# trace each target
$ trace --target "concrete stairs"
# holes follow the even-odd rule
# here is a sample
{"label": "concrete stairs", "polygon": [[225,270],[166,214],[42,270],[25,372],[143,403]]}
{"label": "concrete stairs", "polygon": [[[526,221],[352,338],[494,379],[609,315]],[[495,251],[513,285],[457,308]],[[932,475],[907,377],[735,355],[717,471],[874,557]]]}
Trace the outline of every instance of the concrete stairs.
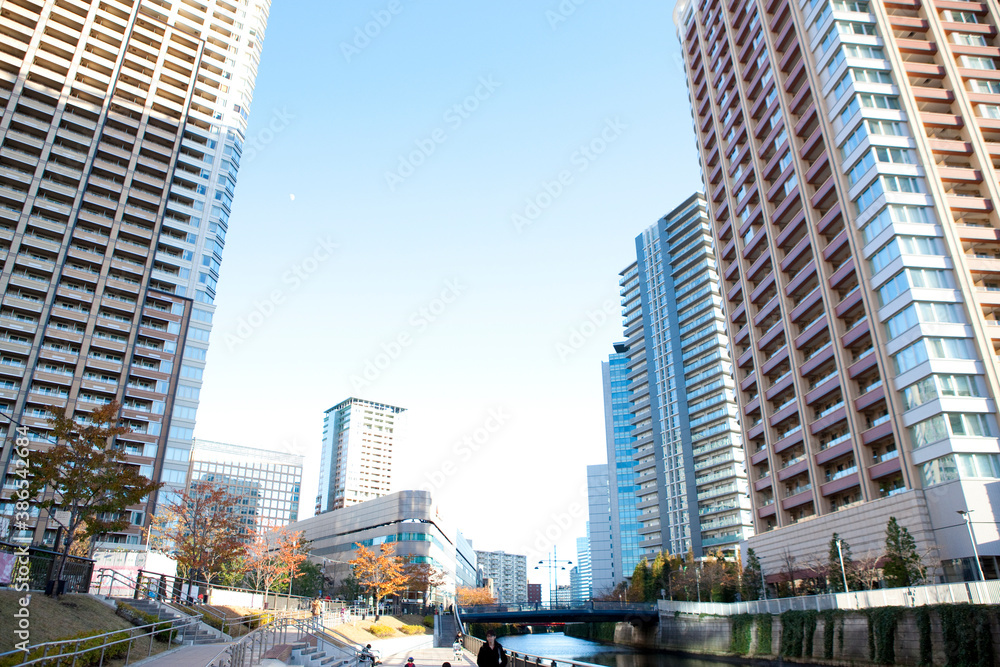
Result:
{"label": "concrete stairs", "polygon": [[342,651],[335,649],[323,649],[302,644],[292,649],[290,665],[306,667],[352,667],[357,661],[353,658],[347,658]]}
{"label": "concrete stairs", "polygon": [[[164,620],[199,620],[200,616],[192,616],[176,610],[170,606],[161,602],[148,599],[137,600],[132,598],[119,598],[115,600],[129,605],[138,610]],[[229,636],[203,622],[199,621],[197,625],[190,625],[178,631],[180,642],[185,645],[206,644],[232,641]]]}

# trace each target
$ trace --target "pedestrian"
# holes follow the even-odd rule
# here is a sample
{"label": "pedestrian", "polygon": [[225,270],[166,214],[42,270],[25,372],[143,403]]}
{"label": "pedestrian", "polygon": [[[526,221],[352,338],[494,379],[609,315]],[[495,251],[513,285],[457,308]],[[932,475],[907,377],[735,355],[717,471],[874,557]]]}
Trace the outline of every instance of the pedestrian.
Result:
{"label": "pedestrian", "polygon": [[500,643],[496,641],[496,635],[494,630],[488,630],[486,634],[487,642],[482,645],[477,656],[477,667],[506,667],[508,662],[506,653]]}
{"label": "pedestrian", "polygon": [[462,647],[461,634],[457,635],[453,645],[454,658],[456,662],[461,659],[463,646]]}
{"label": "pedestrian", "polygon": [[408,657],[405,667],[415,667],[414,658],[412,657]]}

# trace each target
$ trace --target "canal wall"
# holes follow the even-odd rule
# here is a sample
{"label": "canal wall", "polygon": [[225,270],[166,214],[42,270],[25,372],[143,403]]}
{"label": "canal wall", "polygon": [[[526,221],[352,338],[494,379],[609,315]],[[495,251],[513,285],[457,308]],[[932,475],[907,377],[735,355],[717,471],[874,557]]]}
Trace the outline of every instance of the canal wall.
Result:
{"label": "canal wall", "polygon": [[977,605],[940,605],[920,608],[885,607],[865,611],[789,612],[778,615],[762,614],[731,616],[716,616],[661,612],[658,627],[617,623],[614,632],[614,642],[635,647],[660,649],[700,655],[753,657],[777,664],[846,665],[861,667],[871,665],[1000,665],[1000,625],[997,606]]}

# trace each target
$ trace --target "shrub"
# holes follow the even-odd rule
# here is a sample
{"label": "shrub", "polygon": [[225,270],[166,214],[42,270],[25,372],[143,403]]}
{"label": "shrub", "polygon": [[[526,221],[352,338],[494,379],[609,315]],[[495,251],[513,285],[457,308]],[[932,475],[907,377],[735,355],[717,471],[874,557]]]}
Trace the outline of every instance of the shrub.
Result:
{"label": "shrub", "polygon": [[757,630],[757,654],[770,655],[773,653],[772,644],[772,615],[765,613],[755,615],[755,619]]}
{"label": "shrub", "polygon": [[739,655],[747,655],[750,650],[752,635],[753,616],[750,614],[742,614],[731,617],[731,640],[730,651]]}
{"label": "shrub", "polygon": [[[61,646],[57,654],[52,647],[48,647],[48,656],[71,654],[78,650],[94,649],[80,654],[72,658],[44,663],[60,667],[74,665],[78,667],[87,667],[100,664],[102,655],[102,646],[104,659],[124,657],[128,650],[128,643],[120,640],[128,639],[129,635],[128,631],[120,631],[105,638],[96,638],[103,633],[95,632],[83,632],[58,641],[93,638],[88,641]],[[0,659],[0,667],[12,667],[42,657],[46,650],[42,648],[36,648],[23,657],[19,654]],[[104,646],[116,641],[122,642],[116,644]]]}
{"label": "shrub", "polygon": [[425,615],[422,622],[425,627],[430,628],[434,628],[434,619],[433,615]]}
{"label": "shrub", "polygon": [[425,627],[422,625],[403,625],[398,629],[403,633],[408,635],[412,635],[423,634],[425,631]]}
{"label": "shrub", "polygon": [[382,624],[372,624],[366,630],[371,634],[377,637],[382,638],[388,637],[394,635],[395,633],[392,627]]}
{"label": "shrub", "polygon": [[165,629],[153,635],[156,640],[165,643],[171,643],[177,634],[177,630],[168,630],[169,621],[162,620],[151,614],[139,610],[123,602],[117,602],[117,614],[135,625],[141,626],[157,623],[163,623]]}
{"label": "shrub", "polygon": [[882,607],[867,610],[866,615],[868,619],[868,636],[869,656],[871,660],[878,664],[895,664],[894,642],[897,618],[903,609],[899,607]]}

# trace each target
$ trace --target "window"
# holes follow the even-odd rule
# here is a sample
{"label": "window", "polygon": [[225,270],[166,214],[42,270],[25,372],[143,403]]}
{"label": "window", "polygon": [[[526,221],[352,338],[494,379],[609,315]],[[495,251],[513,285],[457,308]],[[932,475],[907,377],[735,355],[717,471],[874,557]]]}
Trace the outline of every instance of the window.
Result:
{"label": "window", "polygon": [[963,55],[959,57],[959,62],[962,67],[973,69],[988,70],[995,70],[996,66],[992,58],[987,57],[971,56]]}
{"label": "window", "polygon": [[980,79],[971,79],[968,81],[970,90],[974,92],[992,94],[1000,94],[1000,82],[996,81]]}
{"label": "window", "polygon": [[901,122],[895,121],[873,119],[869,119],[865,121],[870,133],[874,135],[895,136],[908,136]]}
{"label": "window", "polygon": [[851,21],[836,21],[836,27],[840,34],[871,35],[875,35],[876,33],[875,26],[870,23],[866,23]]}
{"label": "window", "polygon": [[902,349],[894,355],[897,375],[903,374],[920,364],[931,359],[975,359],[975,353],[970,349],[969,340],[964,338],[932,338],[928,337],[920,340]]}
{"label": "window", "polygon": [[958,470],[954,459],[954,455],[947,455],[923,464],[920,467],[923,486],[927,487],[953,480],[958,479]]}
{"label": "window", "polygon": [[978,104],[976,106],[980,117],[990,119],[1000,119],[1000,106],[987,104]]}
{"label": "window", "polygon": [[884,191],[881,179],[876,179],[873,183],[860,194],[856,200],[857,212],[860,214],[877,199],[884,194]]}
{"label": "window", "polygon": [[944,10],[941,14],[942,21],[961,23],[974,24],[979,23],[977,15],[975,13],[962,11],[950,10]]}
{"label": "window", "polygon": [[900,108],[898,99],[894,96],[864,93],[858,95],[862,107],[866,108],[887,109],[898,109]]}
{"label": "window", "polygon": [[973,34],[954,32],[953,34],[953,40],[955,44],[975,46],[986,46],[988,45],[984,37],[979,34]]}
{"label": "window", "polygon": [[866,59],[876,59],[880,60],[884,59],[884,54],[881,48],[866,45],[850,44],[846,44],[843,49],[843,53],[847,57]]}
{"label": "window", "polygon": [[898,148],[876,147],[875,152],[877,160],[884,163],[911,164],[909,150]]}
{"label": "window", "polygon": [[864,123],[862,123],[850,134],[841,147],[842,158],[846,159],[854,150],[867,136],[866,127]]}
{"label": "window", "polygon": [[892,223],[906,223],[933,224],[927,208],[923,207],[894,205],[889,205],[878,214],[866,223],[862,230],[866,244],[870,242]]}
{"label": "window", "polygon": [[855,185],[874,165],[875,159],[871,151],[867,151],[857,163],[852,167],[848,173],[848,178],[851,186]]}
{"label": "window", "polygon": [[837,11],[868,13],[868,4],[869,3],[849,0],[835,0],[833,3],[833,9]]}
{"label": "window", "polygon": [[884,175],[880,178],[884,183],[885,190],[891,192],[916,193],[921,193],[919,182],[915,177],[888,175]]}
{"label": "window", "polygon": [[989,423],[989,419],[987,415],[979,413],[948,413],[948,420],[952,434],[958,436],[983,437],[987,437],[992,435],[992,430]]}

